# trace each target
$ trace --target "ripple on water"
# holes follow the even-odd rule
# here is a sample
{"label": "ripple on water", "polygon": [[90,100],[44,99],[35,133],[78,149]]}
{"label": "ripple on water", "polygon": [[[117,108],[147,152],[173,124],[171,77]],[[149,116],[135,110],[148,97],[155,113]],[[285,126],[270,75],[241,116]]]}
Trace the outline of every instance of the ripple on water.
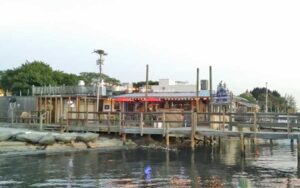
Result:
{"label": "ripple on water", "polygon": [[3,187],[1,186],[12,185],[16,185],[24,183],[21,181],[7,180],[5,181],[0,181],[0,186]]}

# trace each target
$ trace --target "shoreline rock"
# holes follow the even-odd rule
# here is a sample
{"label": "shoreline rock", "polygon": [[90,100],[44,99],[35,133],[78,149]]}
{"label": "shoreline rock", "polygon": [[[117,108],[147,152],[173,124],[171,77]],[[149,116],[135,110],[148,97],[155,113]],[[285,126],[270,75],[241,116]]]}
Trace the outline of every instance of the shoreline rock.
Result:
{"label": "shoreline rock", "polygon": [[0,130],[2,141],[0,141],[0,155],[20,155],[48,153],[55,153],[72,152],[94,150],[108,150],[119,148],[120,149],[132,148],[137,145],[129,139],[127,141],[125,146],[120,138],[112,138],[108,136],[103,136],[99,137],[99,135],[94,133],[58,133],[33,131],[24,129],[0,128]]}

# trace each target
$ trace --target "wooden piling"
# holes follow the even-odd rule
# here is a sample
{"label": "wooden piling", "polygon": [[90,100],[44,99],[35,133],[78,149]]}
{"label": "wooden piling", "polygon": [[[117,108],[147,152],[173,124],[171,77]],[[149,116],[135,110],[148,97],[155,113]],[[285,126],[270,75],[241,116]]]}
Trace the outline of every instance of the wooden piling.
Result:
{"label": "wooden piling", "polygon": [[143,123],[144,125],[143,120],[143,114],[141,111],[140,116],[140,135],[143,136]]}
{"label": "wooden piling", "polygon": [[162,121],[163,131],[163,135],[165,138],[166,134],[166,126],[165,117],[165,113],[164,111],[162,115],[162,119],[163,123]]}
{"label": "wooden piling", "polygon": [[108,128],[107,131],[109,135],[111,132],[111,114],[112,113],[108,112],[108,118],[107,116],[108,124]]}
{"label": "wooden piling", "polygon": [[119,135],[121,135],[122,127],[122,114],[123,113],[119,112]]}
{"label": "wooden piling", "polygon": [[297,177],[300,178],[300,139],[298,136],[297,143]]}
{"label": "wooden piling", "polygon": [[168,149],[169,147],[169,126],[170,125],[166,124],[166,135],[165,137],[166,141],[166,145]]}
{"label": "wooden piling", "polygon": [[126,133],[122,133],[122,137],[123,145],[126,145]]}
{"label": "wooden piling", "polygon": [[191,133],[191,149],[194,150],[195,148],[195,134],[197,123],[197,112],[193,112],[192,114],[192,118]]}
{"label": "wooden piling", "polygon": [[240,144],[241,156],[244,157],[245,157],[245,146],[244,139],[244,135],[242,132],[240,135]]}
{"label": "wooden piling", "polygon": [[298,162],[299,164],[300,156],[300,139],[298,136],[297,143],[297,150]]}

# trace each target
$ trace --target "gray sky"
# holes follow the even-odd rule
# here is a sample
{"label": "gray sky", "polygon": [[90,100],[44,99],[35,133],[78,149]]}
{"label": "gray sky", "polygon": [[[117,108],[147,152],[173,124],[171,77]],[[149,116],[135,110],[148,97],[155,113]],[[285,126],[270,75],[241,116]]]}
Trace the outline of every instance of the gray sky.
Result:
{"label": "gray sky", "polygon": [[200,67],[200,78],[208,79],[208,66],[213,65],[214,87],[221,80],[225,81],[230,90],[237,94],[257,87],[264,87],[266,82],[271,90],[276,90],[283,94],[292,94],[297,99],[298,107],[300,103],[299,71],[300,53],[300,0],[283,1],[271,0],[253,0],[249,1],[233,0],[226,1],[174,0],[48,0],[0,0],[0,70],[10,69],[19,66],[26,61],[40,60],[51,65],[54,69],[72,73],[91,71],[98,71],[96,64],[97,55],[91,53],[95,49],[104,49],[109,55],[105,58],[104,72],[123,81],[137,81],[145,79],[145,65],[150,64],[150,79],[169,78],[175,80],[195,82],[196,67]]}

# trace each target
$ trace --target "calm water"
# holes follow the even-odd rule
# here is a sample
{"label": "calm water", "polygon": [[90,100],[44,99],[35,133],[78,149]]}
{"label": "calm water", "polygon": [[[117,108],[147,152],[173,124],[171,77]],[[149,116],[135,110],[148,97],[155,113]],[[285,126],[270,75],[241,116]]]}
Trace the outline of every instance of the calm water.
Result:
{"label": "calm water", "polygon": [[291,146],[288,141],[276,144],[271,147],[263,142],[259,145],[255,146],[247,145],[247,155],[245,159],[241,158],[237,141],[230,140],[222,143],[221,147],[200,147],[194,153],[187,149],[181,149],[176,151],[149,150],[145,149],[110,151],[90,151],[59,154],[19,155],[0,155],[0,187],[293,187],[300,186],[300,179],[298,179],[297,151],[296,146]]}

